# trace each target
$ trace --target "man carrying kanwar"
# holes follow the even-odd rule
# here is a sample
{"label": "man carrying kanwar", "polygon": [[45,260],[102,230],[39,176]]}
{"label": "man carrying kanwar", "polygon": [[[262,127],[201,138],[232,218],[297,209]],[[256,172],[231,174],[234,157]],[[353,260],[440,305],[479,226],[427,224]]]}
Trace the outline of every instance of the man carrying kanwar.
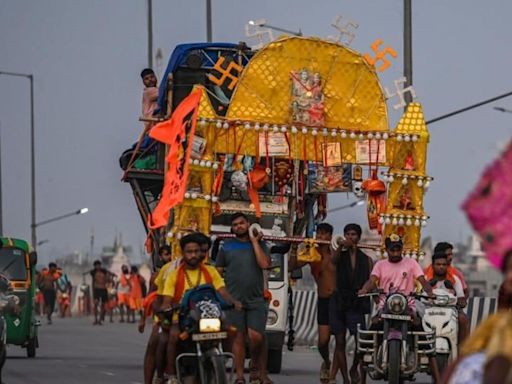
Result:
{"label": "man carrying kanwar", "polygon": [[[320,378],[321,382],[327,382],[331,376],[331,362],[329,350],[329,342],[331,338],[331,330],[329,324],[329,309],[331,297],[335,290],[336,282],[336,268],[333,262],[332,253],[330,244],[319,244],[314,247],[314,252],[318,253],[320,261],[308,263],[297,260],[297,244],[293,244],[289,256],[289,270],[292,271],[309,264],[313,276],[317,285],[317,296],[318,294],[317,307],[318,341],[318,350],[323,360],[320,371]],[[325,222],[317,225],[316,230],[315,239],[323,241],[331,242],[333,233],[333,226]],[[338,365],[337,359],[334,359],[333,369],[336,373]]]}
{"label": "man carrying kanwar", "polygon": [[251,373],[250,381],[258,380],[265,384],[271,383],[271,382],[262,363],[264,351],[264,335],[267,317],[267,305],[264,298],[264,270],[271,267],[270,253],[266,244],[262,241],[263,233],[258,230],[258,234],[249,234],[249,221],[247,216],[240,212],[231,215],[231,230],[235,237],[231,239],[226,239],[222,244],[216,258],[216,266],[219,272],[225,276],[227,290],[232,294],[235,299],[243,303],[243,311],[228,311],[228,319],[237,329],[232,349],[235,358],[234,365],[236,373],[236,384],[244,383],[245,342],[248,337],[252,365],[253,369]]}

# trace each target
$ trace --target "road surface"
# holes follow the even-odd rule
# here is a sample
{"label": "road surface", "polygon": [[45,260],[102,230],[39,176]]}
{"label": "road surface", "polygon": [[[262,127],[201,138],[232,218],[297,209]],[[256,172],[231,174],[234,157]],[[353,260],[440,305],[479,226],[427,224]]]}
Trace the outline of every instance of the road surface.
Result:
{"label": "road surface", "polygon": [[[134,324],[108,324],[101,326],[92,326],[91,319],[74,318],[70,319],[56,319],[52,325],[43,324],[40,329],[40,346],[35,359],[27,359],[25,350],[15,346],[9,346],[3,381],[7,384],[74,384],[97,383],[142,384],[142,359],[148,334],[139,335]],[[273,375],[272,378],[276,384],[307,384],[318,383],[318,370],[320,366],[320,359],[316,351],[306,347],[298,347],[292,352],[285,351],[281,375]],[[428,382],[425,376],[416,382]],[[339,377],[338,382],[343,382]]]}

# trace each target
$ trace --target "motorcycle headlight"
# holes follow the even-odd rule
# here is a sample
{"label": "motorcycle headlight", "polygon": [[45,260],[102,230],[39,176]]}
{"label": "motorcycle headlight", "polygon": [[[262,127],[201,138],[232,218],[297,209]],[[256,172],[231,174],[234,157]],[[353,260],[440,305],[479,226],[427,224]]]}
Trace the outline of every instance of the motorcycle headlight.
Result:
{"label": "motorcycle headlight", "polygon": [[387,306],[390,312],[397,314],[403,313],[407,305],[407,300],[403,295],[397,294],[392,294],[387,300]]}
{"label": "motorcycle headlight", "polygon": [[199,320],[199,331],[202,333],[207,333],[220,332],[221,330],[221,322],[219,318],[204,318]]}
{"label": "motorcycle headlight", "polygon": [[278,316],[277,312],[271,309],[268,311],[267,320],[267,326],[271,326],[276,324],[278,320]]}

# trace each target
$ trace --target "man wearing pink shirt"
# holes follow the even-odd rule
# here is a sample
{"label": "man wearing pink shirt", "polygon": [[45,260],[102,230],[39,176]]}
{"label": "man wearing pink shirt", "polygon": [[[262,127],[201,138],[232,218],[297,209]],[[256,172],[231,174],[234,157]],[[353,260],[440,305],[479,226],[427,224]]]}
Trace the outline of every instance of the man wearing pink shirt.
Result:
{"label": "man wearing pink shirt", "polygon": [[[372,328],[381,328],[380,315],[380,311],[384,305],[387,293],[392,292],[399,292],[408,295],[415,291],[415,282],[417,281],[422,285],[423,289],[429,296],[433,296],[433,292],[432,288],[425,278],[423,270],[417,262],[411,258],[404,258],[402,254],[403,248],[403,241],[397,234],[392,234],[385,239],[385,244],[388,258],[377,262],[373,268],[369,279],[358,293],[360,295],[365,294],[378,287],[383,290],[386,295],[381,295],[379,306],[379,314],[372,321]],[[409,307],[413,321],[413,327],[417,329],[422,330],[419,319],[416,315],[414,298],[409,296]],[[436,361],[434,356],[429,356],[430,366],[434,382],[439,382],[439,373]]]}

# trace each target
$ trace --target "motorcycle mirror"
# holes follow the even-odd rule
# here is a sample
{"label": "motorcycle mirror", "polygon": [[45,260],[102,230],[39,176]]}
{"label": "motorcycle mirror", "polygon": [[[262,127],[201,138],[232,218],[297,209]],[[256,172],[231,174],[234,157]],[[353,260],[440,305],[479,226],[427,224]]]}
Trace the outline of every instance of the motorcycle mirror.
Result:
{"label": "motorcycle mirror", "polygon": [[35,266],[37,263],[38,259],[37,252],[34,251],[29,254],[29,262],[31,266]]}

